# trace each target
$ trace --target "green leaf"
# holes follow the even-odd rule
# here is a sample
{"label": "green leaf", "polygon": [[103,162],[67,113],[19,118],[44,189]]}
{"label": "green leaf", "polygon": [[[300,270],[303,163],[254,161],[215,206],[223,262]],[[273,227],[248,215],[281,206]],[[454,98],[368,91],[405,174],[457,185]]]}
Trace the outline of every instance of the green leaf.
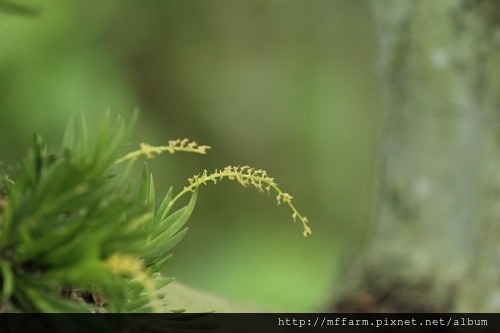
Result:
{"label": "green leaf", "polygon": [[90,160],[92,154],[91,153],[91,146],[90,129],[89,120],[87,115],[84,111],[80,117],[81,138],[82,156],[88,164]]}
{"label": "green leaf", "polygon": [[55,248],[71,242],[80,232],[85,223],[84,219],[79,221],[74,221],[64,228],[59,228],[59,230],[55,230],[51,233],[45,234],[35,241],[27,243],[20,244],[17,249],[18,259],[22,262],[31,260],[48,252]]}
{"label": "green leaf", "polygon": [[148,168],[146,163],[144,163],[143,166],[141,181],[139,187],[139,193],[137,199],[138,211],[139,215],[147,211],[148,203],[148,193],[149,183],[150,181]]}
{"label": "green leaf", "polygon": [[62,152],[66,151],[70,152],[75,150],[76,140],[76,134],[77,130],[75,117],[73,115],[69,120],[64,133],[62,144]]}
{"label": "green leaf", "polygon": [[158,222],[162,220],[164,220],[168,213],[170,208],[170,204],[172,200],[172,192],[173,190],[171,186],[159,207],[157,212],[157,216],[155,216],[155,218]]}
{"label": "green leaf", "polygon": [[168,238],[172,236],[183,226],[190,216],[194,208],[197,196],[197,189],[195,189],[187,206],[178,210],[161,223],[161,227],[167,229],[157,237]]}
{"label": "green leaf", "polygon": [[168,263],[173,256],[173,254],[171,254],[159,260],[155,261],[151,267],[154,272],[160,272],[164,266]]}
{"label": "green leaf", "polygon": [[14,290],[14,276],[12,271],[7,262],[6,262],[2,259],[0,259],[1,280],[3,285],[2,288],[2,299],[6,299],[10,297],[12,294]]}
{"label": "green leaf", "polygon": [[136,312],[140,313],[147,312],[151,312],[151,306],[149,305],[150,301],[147,297],[142,297],[142,298],[134,300],[131,301],[126,304],[126,311],[129,312]]}
{"label": "green leaf", "polygon": [[[160,290],[175,280],[175,278],[171,277],[160,277],[160,279],[156,278],[155,281],[155,283],[157,290]],[[155,273],[159,275],[161,274],[157,273]]]}
{"label": "green leaf", "polygon": [[156,224],[152,230],[149,240],[151,241],[160,236],[165,234],[174,224],[183,214],[186,211],[187,207],[182,207],[163,220],[158,224]]}
{"label": "green leaf", "polygon": [[147,212],[149,212],[154,213],[155,205],[155,192],[154,187],[153,176],[151,173],[148,183],[148,188],[147,207]]}
{"label": "green leaf", "polygon": [[161,256],[162,256],[168,251],[180,242],[180,240],[184,237],[188,230],[188,228],[184,228],[184,229],[173,236],[169,238],[161,236],[155,239],[156,240],[149,245],[149,251],[144,253],[145,264],[148,266],[159,260]]}

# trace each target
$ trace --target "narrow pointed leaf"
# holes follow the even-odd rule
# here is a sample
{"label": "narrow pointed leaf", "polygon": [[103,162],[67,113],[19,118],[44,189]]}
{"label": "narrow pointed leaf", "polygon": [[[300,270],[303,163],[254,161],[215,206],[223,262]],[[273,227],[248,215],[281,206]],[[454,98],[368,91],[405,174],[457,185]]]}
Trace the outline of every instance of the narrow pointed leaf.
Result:
{"label": "narrow pointed leaf", "polygon": [[166,219],[164,223],[170,227],[163,233],[161,235],[162,238],[168,238],[174,235],[185,223],[188,219],[194,209],[195,204],[197,195],[197,188],[193,194],[188,204],[177,219],[170,219],[175,213],[170,216]]}
{"label": "narrow pointed leaf", "polygon": [[71,151],[75,148],[76,132],[76,125],[75,118],[71,117],[65,130],[62,143],[62,151],[67,150]]}
{"label": "narrow pointed leaf", "polygon": [[158,222],[165,219],[170,209],[169,205],[172,199],[172,192],[173,190],[171,186],[159,207],[157,212],[157,216],[154,217],[156,218],[159,216],[161,218],[157,219]]}
{"label": "narrow pointed leaf", "polygon": [[170,254],[165,257],[165,258],[155,261],[152,266],[152,270],[155,272],[160,272],[163,268],[170,260],[173,256],[173,254]]}
{"label": "narrow pointed leaf", "polygon": [[146,266],[148,266],[160,260],[163,255],[168,251],[180,242],[180,240],[184,237],[188,230],[188,228],[186,228],[169,238],[158,237],[151,245],[148,250],[144,255],[145,262]]}

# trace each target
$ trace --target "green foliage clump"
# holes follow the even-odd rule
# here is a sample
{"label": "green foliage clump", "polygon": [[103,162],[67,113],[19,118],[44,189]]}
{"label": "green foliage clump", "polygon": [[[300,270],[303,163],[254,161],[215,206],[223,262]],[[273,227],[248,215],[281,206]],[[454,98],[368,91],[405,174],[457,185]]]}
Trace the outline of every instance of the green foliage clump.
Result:
{"label": "green foliage clump", "polygon": [[[286,203],[292,208],[294,221],[298,217],[304,226],[304,236],[311,234],[306,217],[299,214],[291,202],[292,196],[281,191],[265,171],[246,167],[229,167],[211,174],[205,172],[190,179],[189,184],[174,198],[170,189],[157,208],[152,176],[144,165],[139,193],[132,196],[129,181],[131,168],[137,158],[143,154],[150,158],[162,152],[191,152],[205,154],[209,146],[200,146],[186,139],[170,141],[168,146],[156,147],[141,143],[141,149],[120,157],[119,152],[131,128],[119,117],[113,120],[108,113],[103,119],[97,132],[92,137],[87,118],[83,116],[78,122],[73,119],[67,128],[60,151],[51,150],[39,136],[35,136],[32,146],[13,180],[6,174],[0,173],[0,312],[158,312],[156,300],[163,298],[157,291],[173,280],[158,273],[172,255],[167,253],[183,238],[187,231],[184,226],[194,208],[198,187],[208,181],[216,182],[224,178],[235,180],[244,186],[251,184],[263,192],[263,185],[268,192],[272,189],[276,191],[278,203]],[[172,212],[172,208],[179,198],[185,194],[192,195],[186,206]]]}

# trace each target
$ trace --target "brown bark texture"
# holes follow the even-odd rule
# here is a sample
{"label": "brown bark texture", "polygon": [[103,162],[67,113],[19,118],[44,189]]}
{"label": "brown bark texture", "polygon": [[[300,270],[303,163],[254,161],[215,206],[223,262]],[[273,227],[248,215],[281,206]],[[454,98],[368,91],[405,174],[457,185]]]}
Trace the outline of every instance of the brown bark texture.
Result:
{"label": "brown bark texture", "polygon": [[492,0],[372,0],[379,43],[379,69],[387,106],[386,119],[380,143],[380,160],[376,184],[376,197],[369,234],[369,244],[359,264],[347,265],[333,310],[339,311],[454,312],[500,312],[500,2]]}

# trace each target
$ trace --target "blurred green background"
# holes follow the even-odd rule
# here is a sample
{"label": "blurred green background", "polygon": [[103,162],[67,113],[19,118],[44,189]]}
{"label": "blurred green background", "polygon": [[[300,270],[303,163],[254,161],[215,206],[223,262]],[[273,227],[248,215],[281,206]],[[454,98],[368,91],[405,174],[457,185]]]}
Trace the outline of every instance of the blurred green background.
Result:
{"label": "blurred green background", "polygon": [[340,255],[345,249],[359,248],[366,233],[381,112],[381,106],[376,74],[376,44],[369,3],[365,0],[300,1],[290,0],[234,0],[208,1],[180,0],[37,1],[16,0],[39,11],[38,15],[30,17],[0,11],[0,160],[9,165],[17,164],[28,146],[32,132],[39,132],[54,146],[60,142],[65,124],[70,116],[85,110],[96,123],[104,109],[109,108],[114,112],[129,116],[135,108],[141,109],[140,117],[130,149],[135,149],[141,141],[160,146],[172,139],[186,137],[213,148],[208,155],[166,155],[147,162],[154,174],[157,196],[163,196],[171,185],[179,191],[187,182],[187,178],[205,169],[211,170],[229,165],[250,165],[267,170],[283,190],[293,195],[296,206],[311,222],[313,236],[304,238],[299,224],[293,225],[290,211],[284,206],[276,207],[275,199],[227,181],[201,189],[195,211],[188,223],[191,231],[174,250],[175,255],[165,273],[193,286],[235,299],[261,303],[288,311],[316,311],[331,297],[339,270]]}

